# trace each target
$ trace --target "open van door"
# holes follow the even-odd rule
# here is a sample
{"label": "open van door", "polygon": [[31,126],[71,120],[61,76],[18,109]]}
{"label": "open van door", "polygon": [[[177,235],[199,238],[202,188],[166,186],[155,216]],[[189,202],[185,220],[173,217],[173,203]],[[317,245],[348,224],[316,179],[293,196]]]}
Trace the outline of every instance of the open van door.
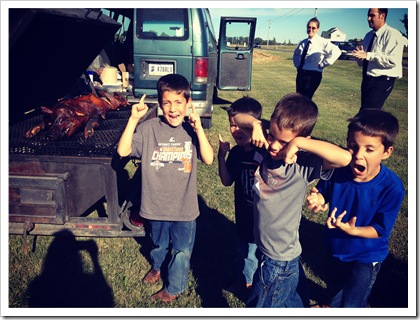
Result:
{"label": "open van door", "polygon": [[220,90],[239,90],[244,91],[251,90],[252,56],[253,52],[255,31],[256,27],[256,18],[228,17],[221,17],[219,33],[218,54],[218,67],[217,88]]}

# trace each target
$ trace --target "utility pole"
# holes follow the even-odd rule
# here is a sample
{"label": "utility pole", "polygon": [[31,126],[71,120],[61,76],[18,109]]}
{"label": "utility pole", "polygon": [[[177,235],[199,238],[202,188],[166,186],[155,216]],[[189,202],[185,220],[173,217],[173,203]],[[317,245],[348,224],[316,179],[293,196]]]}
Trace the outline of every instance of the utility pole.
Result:
{"label": "utility pole", "polygon": [[268,28],[267,43],[267,48],[268,50],[269,42],[269,37],[271,24],[272,20],[270,18],[268,21]]}
{"label": "utility pole", "polygon": [[317,8],[315,8],[314,17],[318,16],[317,15]]}

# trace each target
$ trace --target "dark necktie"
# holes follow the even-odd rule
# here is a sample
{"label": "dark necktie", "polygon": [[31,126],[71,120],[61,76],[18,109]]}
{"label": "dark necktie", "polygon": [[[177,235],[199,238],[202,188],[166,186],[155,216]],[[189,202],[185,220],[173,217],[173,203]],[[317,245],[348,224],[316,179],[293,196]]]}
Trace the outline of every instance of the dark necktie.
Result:
{"label": "dark necktie", "polygon": [[[376,33],[373,33],[373,35],[366,51],[364,52],[370,52],[375,38],[376,38]],[[367,75],[366,74],[369,61],[366,58],[363,62],[363,76]]]}
{"label": "dark necktie", "polygon": [[303,67],[305,60],[308,50],[309,46],[311,42],[309,39],[305,46],[303,51],[302,54],[299,66],[298,71],[301,71]]}

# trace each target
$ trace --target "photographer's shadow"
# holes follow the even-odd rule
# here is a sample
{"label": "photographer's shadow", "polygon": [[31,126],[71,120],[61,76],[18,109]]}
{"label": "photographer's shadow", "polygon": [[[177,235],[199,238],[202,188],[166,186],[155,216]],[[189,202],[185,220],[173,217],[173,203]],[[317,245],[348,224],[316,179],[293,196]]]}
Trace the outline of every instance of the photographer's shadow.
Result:
{"label": "photographer's shadow", "polygon": [[193,275],[197,282],[196,292],[202,298],[202,307],[230,307],[223,291],[235,279],[235,226],[233,222],[228,219],[217,210],[209,208],[200,196],[199,201],[200,215],[197,219],[197,227],[195,245],[191,260],[191,267]]}
{"label": "photographer's shadow", "polygon": [[[30,285],[28,290],[29,302],[29,307],[60,308],[73,308],[114,307],[113,291],[106,281],[102,272],[98,259],[98,248],[94,240],[78,241],[70,230],[64,230],[54,233],[55,238],[49,248],[43,266],[42,272]],[[79,251],[86,250],[92,261],[94,270],[92,274],[84,272],[83,262]]]}

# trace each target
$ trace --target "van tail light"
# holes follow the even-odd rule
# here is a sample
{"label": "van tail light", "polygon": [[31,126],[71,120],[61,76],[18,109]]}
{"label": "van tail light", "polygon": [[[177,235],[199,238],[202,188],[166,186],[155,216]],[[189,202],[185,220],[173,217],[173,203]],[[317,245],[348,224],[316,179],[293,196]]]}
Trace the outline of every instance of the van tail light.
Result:
{"label": "van tail light", "polygon": [[194,81],[195,83],[200,84],[207,83],[208,79],[208,58],[195,58],[195,77]]}

